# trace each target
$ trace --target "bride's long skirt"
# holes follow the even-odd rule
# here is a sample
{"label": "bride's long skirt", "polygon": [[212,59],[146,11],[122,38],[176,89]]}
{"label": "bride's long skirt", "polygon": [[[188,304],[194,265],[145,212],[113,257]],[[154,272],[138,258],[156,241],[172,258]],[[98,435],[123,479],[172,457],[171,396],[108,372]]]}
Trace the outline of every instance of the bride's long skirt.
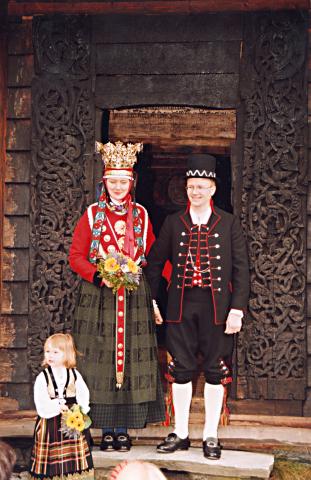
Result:
{"label": "bride's long skirt", "polygon": [[164,421],[165,417],[165,405],[158,367],[157,346],[153,309],[149,286],[143,276],[137,290],[126,294],[125,378],[121,389],[116,388],[115,354],[116,306],[116,297],[108,287],[99,288],[88,282],[83,281],[81,287],[74,319],[73,334],[78,351],[82,354],[78,362],[78,367],[90,390],[91,406],[91,416],[93,423],[93,427],[111,427],[144,428],[146,424]]}

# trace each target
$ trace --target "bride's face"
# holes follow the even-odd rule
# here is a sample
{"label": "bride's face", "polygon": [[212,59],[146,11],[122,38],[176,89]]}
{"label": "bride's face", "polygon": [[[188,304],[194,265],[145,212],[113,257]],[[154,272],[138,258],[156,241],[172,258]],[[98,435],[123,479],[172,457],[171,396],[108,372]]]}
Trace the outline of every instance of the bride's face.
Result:
{"label": "bride's face", "polygon": [[124,199],[128,193],[131,187],[131,180],[130,180],[126,178],[118,177],[120,178],[110,178],[106,179],[106,185],[110,198],[119,202],[124,200]]}

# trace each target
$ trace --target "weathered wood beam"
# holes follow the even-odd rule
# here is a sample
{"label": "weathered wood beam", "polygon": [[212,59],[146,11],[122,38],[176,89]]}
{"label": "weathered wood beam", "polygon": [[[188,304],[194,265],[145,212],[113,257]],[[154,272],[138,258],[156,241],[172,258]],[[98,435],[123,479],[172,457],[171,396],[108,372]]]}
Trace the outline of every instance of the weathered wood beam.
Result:
{"label": "weathered wood beam", "polygon": [[2,301],[2,313],[6,315],[10,315],[14,314],[19,315],[28,315],[28,282],[13,282],[3,282]]}
{"label": "weathered wood beam", "polygon": [[238,102],[238,90],[239,74],[217,74],[203,74],[163,75],[120,75],[110,76],[102,75],[96,77],[96,93],[95,98],[96,106],[100,108],[107,108],[130,107],[134,105],[161,105],[163,102],[163,92],[165,92],[165,97],[169,99],[171,105],[179,106],[184,104],[205,107],[221,109],[235,109]]}
{"label": "weathered wood beam", "polygon": [[[235,41],[202,42],[196,45],[196,48],[189,44],[158,42],[154,45],[146,44],[121,44],[109,45],[102,44],[97,48],[96,55],[96,75],[121,75],[154,74],[161,75],[174,74],[178,75],[182,74],[207,73],[239,73],[240,53],[241,43],[239,40]],[[131,57],[131,62],[127,61]]]}
{"label": "weathered wood beam", "polygon": [[153,147],[153,151],[163,151],[167,152],[172,150],[172,145],[174,152],[181,150],[187,146],[202,148],[211,147],[229,147],[236,137],[236,123],[235,110],[216,110],[198,109],[187,107],[180,108],[168,107],[163,107],[153,108],[133,108],[121,110],[111,110],[109,120],[109,133],[110,139],[115,140],[122,138],[132,142],[140,141],[144,143],[151,143]]}
{"label": "weathered wood beam", "polygon": [[[175,48],[179,43],[183,50],[187,45],[196,42],[198,47],[207,42],[213,42],[215,48],[217,43],[229,42],[236,46],[236,42],[241,42],[243,37],[243,15],[239,12],[231,12],[219,14],[206,12],[195,16],[186,14],[170,15],[163,14],[153,15],[138,14],[134,15],[118,15],[113,14],[105,15],[103,20],[103,15],[92,15],[92,35],[97,55],[106,45],[117,44],[122,48],[137,47],[148,44],[153,49],[155,44],[170,46],[170,50]],[[222,65],[226,68],[232,64],[233,59],[229,59],[227,54],[227,59],[222,61]],[[157,69],[164,59],[167,66],[167,53],[157,62]],[[240,44],[238,50],[238,66],[240,58]],[[149,64],[155,60],[147,58]],[[96,69],[102,67],[97,62]],[[128,59],[125,64],[128,68]],[[223,50],[222,55],[228,51]]]}
{"label": "weathered wood beam", "polygon": [[0,130],[1,134],[0,139],[0,303],[1,305],[2,293],[2,273],[3,229],[4,207],[4,183],[6,159],[6,133],[7,125],[6,121],[7,113],[7,2],[5,1],[0,4]]}
{"label": "weathered wood beam", "polygon": [[7,316],[0,316],[0,349],[14,349],[27,348],[28,317],[20,315],[11,315]]}
{"label": "weathered wood beam", "polygon": [[[12,383],[8,382],[2,384],[0,380],[0,411],[17,410],[24,410],[29,409],[29,405],[33,406],[32,405],[33,391],[33,387],[32,383],[22,383],[22,385],[19,383]],[[2,413],[0,413],[0,417],[2,420]]]}
{"label": "weathered wood beam", "polygon": [[1,348],[0,353],[0,383],[30,383],[30,376],[28,366],[27,349],[7,349]]}
{"label": "weathered wood beam", "polygon": [[15,0],[10,0],[8,6],[8,11],[10,16],[23,16],[38,14],[58,13],[77,14],[108,14],[112,13],[123,14],[131,14],[144,13],[148,14],[173,13],[196,13],[211,12],[238,11],[280,10],[289,9],[309,9],[309,0],[276,0],[272,3],[271,0],[222,0],[220,3],[219,0],[177,0],[168,2],[164,0],[134,1],[119,1],[87,2],[30,2],[32,1],[18,2]]}

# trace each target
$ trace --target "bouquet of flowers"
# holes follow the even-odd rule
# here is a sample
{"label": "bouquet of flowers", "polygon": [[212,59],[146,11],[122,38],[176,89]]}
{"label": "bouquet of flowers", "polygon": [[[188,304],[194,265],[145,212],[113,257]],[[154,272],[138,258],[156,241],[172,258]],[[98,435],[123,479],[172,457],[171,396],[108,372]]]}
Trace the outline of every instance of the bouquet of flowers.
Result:
{"label": "bouquet of flowers", "polygon": [[61,427],[60,431],[64,433],[68,438],[78,438],[81,434],[81,432],[90,426],[92,422],[89,416],[83,413],[80,406],[75,403],[71,408],[66,411],[62,413],[61,422]]}
{"label": "bouquet of flowers", "polygon": [[97,269],[101,277],[111,283],[113,293],[115,294],[121,286],[130,291],[136,290],[138,287],[142,270],[131,258],[119,252],[108,253],[104,259],[97,260]]}

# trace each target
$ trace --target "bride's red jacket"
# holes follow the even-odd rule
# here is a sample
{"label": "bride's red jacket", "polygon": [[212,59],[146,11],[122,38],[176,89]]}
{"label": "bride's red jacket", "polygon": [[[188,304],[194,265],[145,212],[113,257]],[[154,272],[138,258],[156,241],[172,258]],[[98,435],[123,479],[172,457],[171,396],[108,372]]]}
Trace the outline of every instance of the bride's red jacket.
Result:
{"label": "bride's red jacket", "polygon": [[[69,254],[69,264],[72,270],[78,274],[84,279],[92,283],[96,272],[96,264],[89,262],[89,253],[92,237],[92,229],[97,207],[97,202],[89,206],[76,225]],[[99,256],[114,250],[122,250],[122,243],[124,239],[126,224],[126,215],[119,215],[116,213],[108,211],[106,219],[101,236],[99,252]],[[141,205],[136,203],[141,222],[142,236],[144,247],[145,255],[147,255],[155,239],[151,223],[146,209]],[[134,260],[138,260],[136,254]]]}

